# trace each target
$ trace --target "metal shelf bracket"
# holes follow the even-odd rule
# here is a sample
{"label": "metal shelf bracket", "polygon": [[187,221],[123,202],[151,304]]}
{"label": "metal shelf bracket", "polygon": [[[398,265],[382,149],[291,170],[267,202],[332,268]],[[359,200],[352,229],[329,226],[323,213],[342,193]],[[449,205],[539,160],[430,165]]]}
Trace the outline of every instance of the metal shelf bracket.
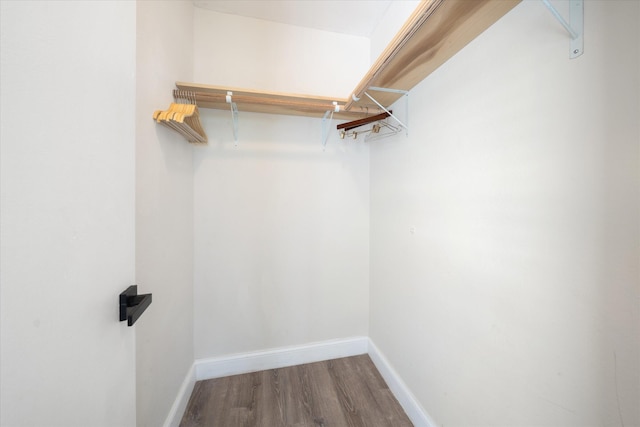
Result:
{"label": "metal shelf bracket", "polygon": [[584,30],[584,0],[569,0],[569,24],[548,0],[542,0],[543,3],[547,8],[567,31],[571,37],[570,44],[570,59],[574,59],[582,55],[584,50],[584,40],[583,36]]}
{"label": "metal shelf bracket", "polygon": [[237,147],[238,141],[238,111],[237,104],[232,101],[233,91],[228,91],[225,99],[228,104],[230,104],[231,113],[232,117],[232,121],[234,142]]}
{"label": "metal shelf bracket", "polygon": [[331,124],[333,119],[334,112],[340,112],[340,106],[337,101],[333,101],[334,109],[326,111],[323,117],[322,122],[322,143],[323,147],[325,147],[329,137]]}
{"label": "metal shelf bracket", "polygon": [[408,102],[409,92],[404,90],[386,88],[378,87],[369,87],[369,90],[374,91],[382,92],[399,93],[404,95],[405,105],[405,114],[407,118],[407,122],[406,124],[401,121],[395,116],[386,108],[382,105],[367,92],[365,90],[364,94],[379,107],[384,111],[398,123],[405,131],[408,136],[408,121],[409,113]]}

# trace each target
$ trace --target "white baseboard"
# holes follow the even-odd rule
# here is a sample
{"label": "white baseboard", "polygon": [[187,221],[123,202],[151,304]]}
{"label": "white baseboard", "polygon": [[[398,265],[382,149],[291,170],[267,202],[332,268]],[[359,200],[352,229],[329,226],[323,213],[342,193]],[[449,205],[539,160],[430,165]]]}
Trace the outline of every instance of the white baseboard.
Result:
{"label": "white baseboard", "polygon": [[308,344],[226,356],[195,360],[195,376],[197,381],[270,369],[274,369],[344,357],[354,356],[367,353],[369,341],[368,337],[356,337],[344,339],[333,340]]}
{"label": "white baseboard", "polygon": [[189,370],[179,390],[175,400],[163,425],[163,427],[179,427],[183,415],[185,411],[190,397],[194,388],[196,380],[195,369],[194,365],[192,365]]}
{"label": "white baseboard", "polygon": [[368,354],[381,375],[415,427],[437,427],[435,421],[431,418],[406,385],[392,367],[384,356],[369,338],[369,343]]}
{"label": "white baseboard", "polygon": [[415,427],[437,427],[437,425],[420,404],[374,343],[367,337],[355,337],[344,339],[334,340],[233,355],[196,360],[187,374],[163,427],[178,427],[187,405],[196,381],[290,366],[364,354],[368,353],[374,364]]}

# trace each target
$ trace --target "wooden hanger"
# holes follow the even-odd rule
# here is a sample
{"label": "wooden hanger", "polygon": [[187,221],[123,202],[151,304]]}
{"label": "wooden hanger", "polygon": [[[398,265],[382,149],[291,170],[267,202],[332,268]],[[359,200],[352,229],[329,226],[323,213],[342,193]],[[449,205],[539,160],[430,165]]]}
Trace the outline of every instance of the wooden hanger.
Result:
{"label": "wooden hanger", "polygon": [[340,124],[338,124],[336,128],[339,130],[344,129],[344,131],[348,131],[358,127],[366,125],[370,123],[379,121],[384,119],[390,116],[391,110],[389,113],[385,112],[377,115],[366,117],[365,118],[352,121]]}
{"label": "wooden hanger", "polygon": [[[172,102],[167,110],[156,110],[153,115],[153,119],[157,122],[175,131],[183,136],[188,142],[196,144],[206,144],[208,139],[200,122],[200,118],[194,95],[186,91],[174,91],[174,97],[177,102]],[[189,103],[179,103],[177,99],[184,99]]]}

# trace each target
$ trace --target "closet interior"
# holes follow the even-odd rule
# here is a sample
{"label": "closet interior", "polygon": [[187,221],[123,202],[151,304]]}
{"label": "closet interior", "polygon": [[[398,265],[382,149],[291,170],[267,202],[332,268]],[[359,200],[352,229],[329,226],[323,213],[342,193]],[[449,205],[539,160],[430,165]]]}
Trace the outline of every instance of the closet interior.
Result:
{"label": "closet interior", "polygon": [[[330,118],[353,121],[364,120],[359,126],[370,123],[375,123],[367,132],[377,135],[383,127],[392,135],[408,127],[387,109],[410,90],[518,4],[521,0],[426,0],[421,2],[360,82],[347,97],[340,99],[325,97],[226,87],[197,83],[175,82],[179,92],[187,95],[195,107],[225,110],[230,110],[234,118],[234,136],[237,142],[237,111]],[[173,118],[156,111],[153,117],[160,123],[166,125],[181,133],[187,141],[194,143],[206,143],[206,136],[199,123],[196,109],[186,130],[182,122]],[[357,138],[359,131],[350,131],[355,125],[348,129],[338,127],[341,138],[350,137]],[[390,116],[395,122],[380,121]],[[323,134],[323,144],[327,137],[326,130]]]}

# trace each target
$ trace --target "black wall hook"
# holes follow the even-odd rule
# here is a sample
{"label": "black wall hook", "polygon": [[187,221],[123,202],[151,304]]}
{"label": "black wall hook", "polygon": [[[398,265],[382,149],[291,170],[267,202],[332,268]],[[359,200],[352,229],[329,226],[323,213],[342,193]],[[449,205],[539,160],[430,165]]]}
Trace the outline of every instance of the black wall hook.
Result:
{"label": "black wall hook", "polygon": [[119,295],[120,321],[128,320],[128,326],[132,326],[152,302],[152,294],[147,294],[137,295],[137,285],[132,285]]}

